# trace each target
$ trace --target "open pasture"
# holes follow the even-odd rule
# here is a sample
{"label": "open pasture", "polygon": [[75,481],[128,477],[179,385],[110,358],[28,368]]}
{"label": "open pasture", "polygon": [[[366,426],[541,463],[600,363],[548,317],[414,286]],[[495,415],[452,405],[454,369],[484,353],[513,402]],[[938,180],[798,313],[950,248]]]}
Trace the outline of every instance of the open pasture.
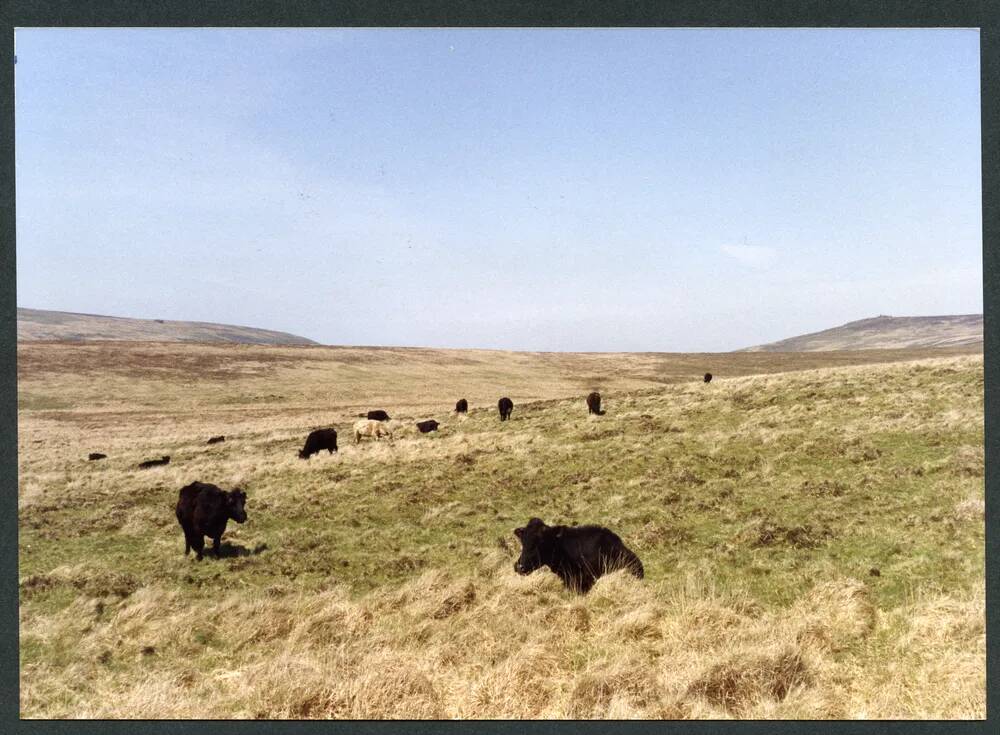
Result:
{"label": "open pasture", "polygon": [[[19,345],[19,490],[22,714],[27,717],[501,717],[977,718],[985,716],[983,355],[969,349],[830,353],[733,353],[710,355],[509,353],[483,350],[35,343]],[[644,581],[619,572],[601,579],[586,597],[569,593],[547,569],[520,578],[512,570],[519,546],[511,531],[536,515],[551,524],[598,523],[613,529],[643,559]],[[246,489],[248,522],[227,528],[221,559],[187,557],[173,509],[180,487],[195,480]],[[360,413],[385,408],[398,428],[393,442],[354,444],[349,427]],[[341,450],[300,461],[296,455],[311,427],[336,426]],[[499,423],[495,400],[505,394],[516,404],[510,422]],[[605,416],[588,415],[584,396],[599,389]],[[412,423],[429,417],[443,423],[440,431],[421,436]],[[170,465],[138,471],[139,461],[166,454]],[[448,412],[461,396],[470,400],[467,419]],[[105,452],[109,458],[88,463],[88,452]]]}

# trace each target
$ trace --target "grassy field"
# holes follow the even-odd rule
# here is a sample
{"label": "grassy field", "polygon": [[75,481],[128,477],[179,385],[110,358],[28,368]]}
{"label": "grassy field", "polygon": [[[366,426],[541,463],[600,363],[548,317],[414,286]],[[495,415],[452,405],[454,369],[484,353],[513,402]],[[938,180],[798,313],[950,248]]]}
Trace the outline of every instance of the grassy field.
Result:
{"label": "grassy field", "polygon": [[[985,714],[983,355],[962,350],[698,355],[521,353],[373,348],[24,343],[19,346],[21,712],[25,717],[444,718],[599,717],[624,718],[983,718]],[[614,529],[644,561],[646,580],[611,574],[583,598],[566,591],[547,570],[519,578],[512,569],[519,547],[511,531],[534,515],[553,523],[600,523]],[[173,509],[179,487],[194,480],[246,488],[249,521],[228,527],[220,560],[187,558]],[[352,445],[348,426],[369,408],[386,408],[398,428],[394,443]],[[330,425],[340,430],[341,452],[301,461],[295,456],[310,428]],[[607,415],[588,417],[582,396],[601,390]],[[504,394],[516,403],[511,422],[499,423],[495,403]],[[428,417],[444,422],[438,434],[419,435],[411,422]],[[171,454],[167,467],[137,471],[139,460]],[[468,397],[471,412],[464,421],[448,413],[457,398]],[[108,454],[106,461],[86,462],[92,450]],[[204,445],[214,434],[226,434],[225,444]]]}

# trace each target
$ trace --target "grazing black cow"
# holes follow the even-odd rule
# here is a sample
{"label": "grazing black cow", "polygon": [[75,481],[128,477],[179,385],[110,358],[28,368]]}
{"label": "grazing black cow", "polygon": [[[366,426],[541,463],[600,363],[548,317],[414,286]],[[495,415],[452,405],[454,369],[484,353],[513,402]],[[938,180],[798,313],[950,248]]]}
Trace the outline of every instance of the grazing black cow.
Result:
{"label": "grazing black cow", "polygon": [[707,383],[711,382],[711,381],[713,377],[711,373],[705,373],[704,378],[704,382]]}
{"label": "grazing black cow", "polygon": [[204,540],[206,536],[213,540],[213,551],[218,559],[221,539],[229,519],[242,524],[247,518],[245,509],[246,495],[243,490],[235,489],[227,492],[212,484],[198,482],[194,482],[181,489],[176,507],[176,515],[185,535],[185,556],[194,547],[198,561],[203,559]]}
{"label": "grazing black cow", "polygon": [[91,461],[103,459],[107,457],[107,455],[102,453],[90,453],[88,456],[88,461]]}
{"label": "grazing black cow", "polygon": [[421,433],[428,433],[434,431],[436,431],[439,426],[439,424],[435,419],[419,422],[418,421],[416,425]]}
{"label": "grazing black cow", "polygon": [[386,421],[390,420],[389,415],[383,410],[368,411],[366,418],[370,420],[382,421]]}
{"label": "grazing black cow", "polygon": [[597,391],[591,393],[587,396],[586,401],[588,408],[588,413],[591,414],[604,415],[600,408],[601,402],[601,396]]}
{"label": "grazing black cow", "polygon": [[455,412],[459,414],[466,413],[468,412],[468,404],[467,399],[463,398],[458,400],[455,407]]}
{"label": "grazing black cow", "polygon": [[337,442],[337,431],[331,428],[313,430],[307,437],[304,448],[297,453],[300,459],[308,459],[312,454],[316,454],[325,449],[331,454],[338,451]]}
{"label": "grazing black cow", "polygon": [[170,456],[164,455],[161,459],[157,459],[149,460],[142,462],[137,467],[141,469],[150,468],[156,466],[164,465],[168,464],[170,460]]}
{"label": "grazing black cow", "polygon": [[225,436],[221,435],[219,436],[215,436],[210,438],[206,443],[210,445],[226,441],[225,440]]}
{"label": "grazing black cow", "polygon": [[587,593],[598,578],[604,574],[619,569],[627,569],[638,578],[643,578],[644,574],[642,563],[634,553],[628,549],[616,534],[604,527],[593,525],[570,527],[561,525],[549,527],[538,518],[532,518],[525,527],[515,529],[514,534],[521,540],[522,552],[514,567],[517,574],[526,575],[543,566],[547,566],[560,577],[566,587],[580,593]]}
{"label": "grazing black cow", "polygon": [[512,401],[508,397],[504,397],[498,400],[498,407],[500,415],[500,420],[503,421],[508,420],[513,409],[514,405]]}

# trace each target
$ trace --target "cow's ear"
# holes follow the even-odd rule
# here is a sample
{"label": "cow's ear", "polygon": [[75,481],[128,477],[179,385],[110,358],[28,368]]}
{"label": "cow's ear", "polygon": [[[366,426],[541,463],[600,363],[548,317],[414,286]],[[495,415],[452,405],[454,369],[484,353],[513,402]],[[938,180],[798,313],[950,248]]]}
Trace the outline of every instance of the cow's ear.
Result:
{"label": "cow's ear", "polygon": [[521,528],[515,528],[513,532],[516,537],[520,538],[522,537],[523,529]]}

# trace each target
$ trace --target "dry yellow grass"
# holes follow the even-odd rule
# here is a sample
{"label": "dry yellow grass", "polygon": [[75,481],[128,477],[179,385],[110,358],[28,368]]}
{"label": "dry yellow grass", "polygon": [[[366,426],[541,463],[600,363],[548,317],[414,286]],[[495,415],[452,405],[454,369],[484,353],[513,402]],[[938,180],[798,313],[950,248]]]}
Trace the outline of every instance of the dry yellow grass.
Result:
{"label": "dry yellow grass", "polygon": [[[981,718],[985,716],[982,401],[982,355],[855,354],[853,367],[842,355],[719,357],[702,367],[704,356],[583,356],[346,349],[200,347],[189,345],[22,345],[20,352],[21,703],[23,717],[190,718]],[[619,532],[647,566],[645,581],[620,572],[604,578],[584,598],[565,591],[553,574],[515,575],[512,529],[534,514],[553,522],[602,522]],[[186,557],[172,510],[178,488],[194,479],[247,486],[249,523],[226,532],[227,557],[198,564]],[[352,444],[347,429],[360,411],[386,408],[400,426],[394,442]],[[341,452],[303,462],[294,456],[308,428],[332,423],[341,428]],[[583,394],[600,387],[609,415],[587,417]],[[498,423],[494,401],[504,393],[517,405],[511,422]],[[410,422],[432,416],[445,424],[436,435],[420,436]],[[140,472],[136,462],[165,452],[175,459],[165,467]],[[474,409],[460,420],[447,411],[463,395]],[[707,369],[721,377],[705,386],[698,376]],[[109,459],[87,463],[88,451],[104,451]],[[204,445],[213,434],[228,435],[224,445]]]}
{"label": "dry yellow grass", "polygon": [[[32,667],[21,676],[27,716],[107,718],[789,718],[983,718],[985,713],[983,594],[922,599],[883,615],[874,609],[859,580],[839,579],[820,583],[788,610],[763,611],[746,597],[720,597],[703,578],[690,574],[680,593],[618,573],[601,579],[588,596],[568,596],[553,575],[514,576],[506,556],[496,551],[473,574],[454,577],[441,570],[428,571],[401,586],[354,598],[341,587],[308,594],[289,589],[237,592],[194,602],[161,585],[143,586],[109,610],[83,597],[59,612],[22,622],[22,634],[55,647],[81,641],[62,661]],[[77,580],[87,572],[77,567],[63,572]]]}

